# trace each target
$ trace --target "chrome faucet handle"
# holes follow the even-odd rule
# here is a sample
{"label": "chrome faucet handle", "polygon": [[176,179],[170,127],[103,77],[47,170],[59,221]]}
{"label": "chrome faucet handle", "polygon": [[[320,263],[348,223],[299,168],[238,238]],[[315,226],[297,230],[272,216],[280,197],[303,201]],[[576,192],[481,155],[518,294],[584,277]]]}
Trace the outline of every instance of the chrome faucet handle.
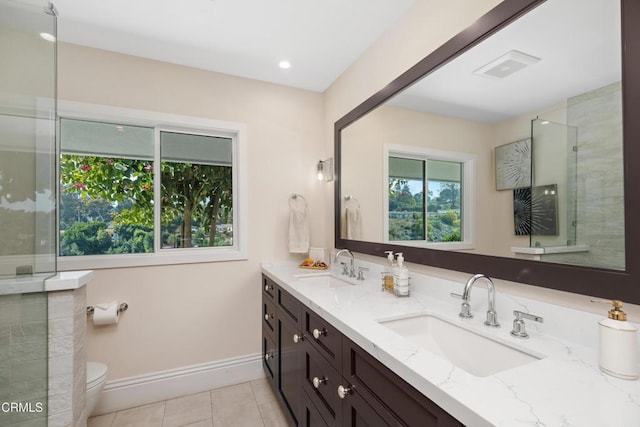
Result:
{"label": "chrome faucet handle", "polygon": [[344,262],[339,263],[343,266],[343,270],[341,274],[344,275],[349,275],[349,269],[346,263]]}
{"label": "chrome faucet handle", "polygon": [[543,322],[543,318],[539,316],[515,310],[514,309],[514,314],[516,317],[513,322],[513,328],[511,332],[511,336],[522,338],[528,338],[529,336],[526,330],[526,325],[523,318],[535,321],[541,323]]}
{"label": "chrome faucet handle", "polygon": [[355,278],[356,276],[355,267],[352,260],[352,263],[349,272],[349,277],[351,278]]}
{"label": "chrome faucet handle", "polygon": [[497,319],[497,315],[496,311],[492,310],[487,310],[487,314],[486,321],[483,323],[487,326],[494,327],[500,327],[500,324]]}
{"label": "chrome faucet handle", "polygon": [[461,305],[461,310],[459,314],[459,317],[468,319],[473,318],[473,316],[470,311],[470,296],[466,299],[464,299],[463,295],[455,293],[450,293],[451,296],[458,299],[462,299],[463,301]]}
{"label": "chrome faucet handle", "polygon": [[360,266],[359,265],[358,270],[357,280],[365,280],[364,273],[364,271],[369,271],[369,268],[368,268]]}

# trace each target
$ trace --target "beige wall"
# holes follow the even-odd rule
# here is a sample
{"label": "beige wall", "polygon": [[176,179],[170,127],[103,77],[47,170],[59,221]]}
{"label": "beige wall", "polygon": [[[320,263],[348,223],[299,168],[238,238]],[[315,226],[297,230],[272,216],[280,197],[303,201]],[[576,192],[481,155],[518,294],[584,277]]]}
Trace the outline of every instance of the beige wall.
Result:
{"label": "beige wall", "polygon": [[321,195],[325,188],[315,180],[315,163],[329,154],[322,151],[322,130],[323,102],[321,94],[129,56],[61,43],[59,47],[59,98],[65,100],[202,117],[219,120],[245,123],[247,127],[249,226],[249,259],[245,261],[98,270],[88,288],[88,304],[94,304],[113,300],[126,301],[130,306],[116,327],[88,328],[88,358],[108,364],[110,378],[119,378],[260,352],[260,261],[298,259],[287,251],[288,199],[292,192],[303,194],[308,201],[312,246],[321,245],[327,233],[323,221],[325,209]]}

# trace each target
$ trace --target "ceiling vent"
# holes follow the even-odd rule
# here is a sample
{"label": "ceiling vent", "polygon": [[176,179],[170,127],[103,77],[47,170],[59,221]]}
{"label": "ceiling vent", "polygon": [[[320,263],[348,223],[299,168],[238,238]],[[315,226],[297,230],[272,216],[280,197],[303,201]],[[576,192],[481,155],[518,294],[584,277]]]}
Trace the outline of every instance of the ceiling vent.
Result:
{"label": "ceiling vent", "polygon": [[502,79],[530,65],[534,64],[541,59],[515,50],[513,50],[505,54],[474,71],[474,74],[484,76],[495,79]]}

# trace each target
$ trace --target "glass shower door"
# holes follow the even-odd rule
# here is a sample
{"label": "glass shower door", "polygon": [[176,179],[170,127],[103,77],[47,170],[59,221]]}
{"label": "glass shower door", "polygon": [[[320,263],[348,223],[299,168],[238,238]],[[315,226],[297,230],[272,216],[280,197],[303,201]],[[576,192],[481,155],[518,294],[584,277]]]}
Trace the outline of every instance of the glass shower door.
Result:
{"label": "glass shower door", "polygon": [[48,344],[47,297],[44,291],[44,279],[56,274],[56,155],[55,142],[56,90],[56,19],[53,6],[44,2],[37,6],[16,1],[0,0],[0,426],[47,426]]}
{"label": "glass shower door", "polygon": [[531,247],[545,247],[572,246],[576,245],[577,185],[577,128],[567,125],[539,119],[533,119],[532,124],[532,186],[530,190],[531,228]]}

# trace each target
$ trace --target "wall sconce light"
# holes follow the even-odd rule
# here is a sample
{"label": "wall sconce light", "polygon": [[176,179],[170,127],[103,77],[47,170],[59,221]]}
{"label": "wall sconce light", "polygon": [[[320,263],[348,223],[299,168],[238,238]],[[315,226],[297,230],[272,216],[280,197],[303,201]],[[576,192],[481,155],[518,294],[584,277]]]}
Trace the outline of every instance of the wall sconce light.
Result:
{"label": "wall sconce light", "polygon": [[317,177],[318,181],[324,181],[326,182],[333,181],[334,177],[333,164],[333,158],[329,158],[325,160],[320,160],[317,164]]}

